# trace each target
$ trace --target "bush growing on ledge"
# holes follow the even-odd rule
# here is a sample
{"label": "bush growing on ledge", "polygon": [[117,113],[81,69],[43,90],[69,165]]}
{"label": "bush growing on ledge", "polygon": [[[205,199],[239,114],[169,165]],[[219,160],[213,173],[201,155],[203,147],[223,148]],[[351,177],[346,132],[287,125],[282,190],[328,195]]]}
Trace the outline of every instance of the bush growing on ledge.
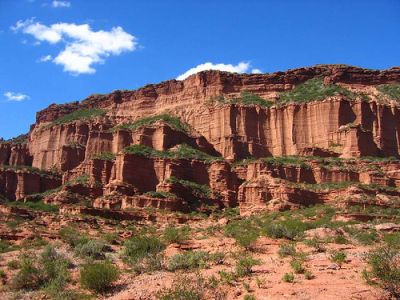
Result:
{"label": "bush growing on ledge", "polygon": [[161,191],[150,191],[143,194],[154,198],[176,198],[176,195],[172,193]]}
{"label": "bush growing on ledge", "polygon": [[95,108],[91,108],[93,109],[83,109],[77,110],[69,114],[63,116],[53,121],[52,124],[55,125],[65,124],[76,120],[88,120],[96,117],[105,115],[106,111],[103,109]]}
{"label": "bush growing on ledge", "polygon": [[212,156],[199,150],[193,148],[188,145],[184,144],[179,145],[175,150],[162,151],[156,150],[147,146],[139,144],[140,145],[135,145],[129,146],[123,149],[124,153],[131,154],[139,155],[145,157],[157,157],[164,158],[187,159],[195,159],[207,161],[209,162],[218,160],[222,160],[222,158]]}
{"label": "bush growing on ledge", "polygon": [[290,103],[305,103],[313,101],[322,100],[328,97],[338,95],[342,95],[347,97],[351,100],[356,98],[357,94],[346,89],[340,86],[335,84],[325,85],[322,78],[314,78],[296,86],[292,90],[281,93],[277,102],[280,105],[284,105]]}
{"label": "bush growing on ledge", "polygon": [[241,93],[239,97],[231,98],[226,98],[222,95],[218,96],[215,96],[211,98],[211,102],[216,102],[222,104],[239,104],[247,106],[254,105],[256,105],[267,108],[272,106],[273,102],[265,100],[259,96],[246,91],[245,91]]}
{"label": "bush growing on ledge", "polygon": [[159,115],[151,116],[142,118],[130,123],[127,123],[116,126],[112,129],[112,131],[116,131],[122,129],[132,131],[144,126],[150,126],[157,122],[158,121],[162,121],[166,123],[171,127],[176,130],[183,132],[189,132],[189,126],[181,121],[179,118],[168,114],[161,114]]}
{"label": "bush growing on ledge", "polygon": [[92,159],[96,159],[100,160],[111,161],[115,160],[116,156],[116,154],[111,152],[100,152],[102,153],[97,153],[92,156]]}
{"label": "bush growing on ledge", "polygon": [[35,202],[31,202],[13,201],[15,202],[10,202],[8,205],[10,206],[24,208],[31,209],[29,210],[42,211],[52,213],[58,213],[59,209],[60,208],[56,205],[46,204],[41,201]]}
{"label": "bush growing on ledge", "polygon": [[392,99],[397,100],[395,101],[400,102],[400,84],[385,84],[383,85],[379,85],[377,88],[380,92],[388,96]]}
{"label": "bush growing on ledge", "polygon": [[191,190],[193,195],[200,198],[209,198],[211,195],[211,190],[207,185],[203,185],[190,181],[181,179],[171,176],[171,177],[167,179],[167,182],[179,184],[186,188]]}

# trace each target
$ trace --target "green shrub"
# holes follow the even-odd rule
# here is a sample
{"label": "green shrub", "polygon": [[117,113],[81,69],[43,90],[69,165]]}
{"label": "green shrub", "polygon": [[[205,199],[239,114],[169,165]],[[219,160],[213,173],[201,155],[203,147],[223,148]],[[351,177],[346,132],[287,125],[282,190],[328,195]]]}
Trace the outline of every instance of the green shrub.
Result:
{"label": "green shrub", "polygon": [[225,234],[230,237],[234,238],[238,244],[246,249],[251,250],[252,246],[259,236],[259,229],[249,220],[240,220],[233,222],[229,223],[225,228]]}
{"label": "green shrub", "polygon": [[123,256],[126,261],[131,264],[135,264],[140,261],[140,260],[149,256],[155,255],[159,253],[165,249],[165,245],[156,237],[152,236],[135,236],[125,241],[124,246],[123,252]]}
{"label": "green shrub", "polygon": [[24,208],[37,211],[41,211],[51,213],[57,213],[59,212],[59,208],[57,205],[47,204],[43,203],[42,201],[34,202],[26,201],[28,202],[18,201],[14,201],[16,202],[12,202],[9,204],[10,206]]}
{"label": "green shrub", "polygon": [[296,249],[294,244],[292,243],[284,243],[282,244],[281,244],[279,249],[278,252],[278,253],[280,257],[295,256],[296,254]]}
{"label": "green shrub", "polygon": [[172,193],[161,191],[148,191],[150,192],[146,192],[145,195],[155,198],[176,198],[176,195]]}
{"label": "green shrub", "polygon": [[83,266],[80,272],[80,280],[81,286],[93,292],[98,293],[103,293],[108,290],[119,277],[119,271],[117,267],[109,263],[105,262],[106,263],[98,263],[90,264]]}
{"label": "green shrub", "polygon": [[176,130],[184,132],[188,132],[189,130],[189,126],[181,121],[178,117],[176,117],[166,114],[159,114],[161,115],[149,116],[151,117],[146,117],[139,119],[136,121],[129,123],[122,124],[117,126],[112,129],[113,131],[120,130],[126,130],[133,131],[141,127],[146,126],[150,126],[157,122],[158,121],[162,121],[168,124],[168,125]]}
{"label": "green shrub", "polygon": [[6,241],[0,240],[0,253],[4,253],[12,251],[16,248],[10,244],[10,243]]}
{"label": "green shrub", "polygon": [[256,297],[254,295],[250,294],[246,294],[244,297],[244,300],[256,300]]}
{"label": "green shrub", "polygon": [[382,85],[379,85],[377,88],[380,92],[388,96],[392,99],[397,100],[395,101],[400,101],[400,84],[386,84]]}
{"label": "green shrub", "polygon": [[59,235],[61,239],[72,247],[75,247],[79,245],[79,244],[83,244],[89,241],[89,238],[85,235],[75,229],[76,228],[70,227],[64,227],[59,230]]}
{"label": "green shrub", "polygon": [[294,259],[293,259],[290,264],[293,270],[296,274],[303,274],[305,271],[305,269],[302,262],[300,260]]}
{"label": "green shrub", "polygon": [[254,105],[258,105],[262,107],[271,107],[273,104],[273,102],[265,100],[259,96],[245,91],[240,94],[240,97],[229,99],[223,100],[223,102],[227,103],[238,104],[247,105],[245,106]]}
{"label": "green shrub", "polygon": [[389,233],[384,235],[384,242],[389,246],[392,248],[400,248],[400,232],[397,232],[393,233]]}
{"label": "green shrub", "polygon": [[318,253],[324,252],[326,251],[326,247],[325,246],[319,239],[315,238],[307,240],[305,240],[304,243],[309,246],[314,248]]}
{"label": "green shrub", "polygon": [[52,296],[58,295],[62,291],[63,291],[69,279],[68,266],[71,264],[64,257],[57,252],[53,246],[47,245],[43,251],[37,259],[27,256],[22,256],[20,263],[20,268],[18,272],[12,280],[12,288],[16,290],[36,290],[43,287],[49,295]]}
{"label": "green shrub", "polygon": [[368,232],[362,231],[353,236],[360,244],[365,245],[371,245],[378,241],[379,238],[377,233],[375,232]]}
{"label": "green shrub", "polygon": [[252,272],[252,267],[257,266],[255,265],[260,265],[261,262],[260,261],[255,259],[250,256],[246,256],[244,257],[239,259],[236,264],[235,270],[236,274],[238,277],[242,277],[250,275]]}
{"label": "green shrub", "polygon": [[284,282],[288,282],[290,283],[294,282],[294,280],[295,278],[293,273],[285,273],[282,278],[282,279]]}
{"label": "green shrub", "polygon": [[395,299],[400,299],[400,252],[398,248],[393,248],[387,245],[374,250],[369,253],[367,257],[367,261],[369,266],[369,270],[363,270],[363,277],[369,284],[378,286],[389,292],[391,296]]}
{"label": "green shrub", "polygon": [[311,271],[308,270],[304,272],[304,276],[306,280],[310,280],[315,278],[315,277]]}
{"label": "green shrub", "polygon": [[334,84],[325,85],[322,78],[314,78],[309,80],[308,80],[303,83],[298,85],[293,89],[289,91],[283,92],[279,95],[279,99],[276,101],[280,105],[284,105],[288,103],[305,103],[313,101],[322,100],[328,97],[338,95],[342,95],[347,97],[348,99],[353,100],[356,98],[357,94],[346,89],[338,85]]}
{"label": "green shrub", "polygon": [[188,189],[192,192],[193,196],[201,198],[208,198],[211,196],[211,192],[210,188],[206,185],[199,184],[194,182],[182,179],[181,179],[171,176],[171,177],[167,179],[167,182],[178,184]]}
{"label": "green shrub", "polygon": [[297,219],[290,218],[286,220],[279,221],[275,223],[266,224],[263,229],[267,236],[274,238],[285,238],[291,240],[293,240],[303,235],[305,230],[311,229],[312,226],[310,224]]}
{"label": "green shrub", "polygon": [[171,288],[158,292],[156,296],[158,300],[199,300],[203,299],[205,292],[205,283],[203,277],[197,274],[194,278],[191,276],[180,276],[174,279],[173,283]]}
{"label": "green shrub", "polygon": [[140,145],[132,145],[124,148],[123,152],[128,154],[132,154],[145,157],[158,157],[163,158],[186,159],[196,159],[205,161],[210,162],[218,160],[222,160],[222,158],[213,156],[199,150],[195,149],[188,145],[184,144],[178,145],[174,150],[160,151],[144,145],[138,144]]}
{"label": "green shrub", "polygon": [[236,281],[237,277],[236,273],[232,272],[228,272],[224,270],[220,270],[218,273],[220,277],[220,280],[224,283],[226,283],[230,285],[234,285],[232,284]]}
{"label": "green shrub", "polygon": [[209,256],[208,252],[202,251],[185,251],[187,252],[180,253],[173,256],[171,258],[168,265],[168,269],[171,271],[175,271],[181,269],[188,270],[198,268],[202,268],[206,267],[207,263],[209,260]]}
{"label": "green shrub", "polygon": [[20,262],[17,260],[9,260],[11,261],[7,262],[7,267],[10,269],[15,270],[20,268]]}
{"label": "green shrub", "polygon": [[69,114],[63,116],[59,118],[52,122],[53,125],[57,125],[69,123],[76,120],[88,120],[98,116],[102,116],[105,115],[106,111],[102,109],[93,108],[91,109],[83,109],[77,110]]}
{"label": "green shrub", "polygon": [[189,239],[190,230],[190,226],[186,226],[179,228],[178,228],[174,226],[169,226],[164,230],[163,237],[164,241],[168,244],[175,243],[180,243],[184,242]]}
{"label": "green shrub", "polygon": [[83,258],[97,260],[106,258],[105,257],[105,253],[108,249],[107,245],[103,242],[98,240],[88,240],[87,242],[83,243],[79,243],[79,244],[75,246],[74,250],[77,255]]}
{"label": "green shrub", "polygon": [[339,267],[340,268],[346,260],[347,259],[347,255],[344,252],[340,251],[333,251],[330,256],[330,260],[334,263],[336,263]]}
{"label": "green shrub", "polygon": [[111,152],[100,152],[102,153],[97,153],[92,156],[92,159],[96,159],[100,160],[111,161],[115,160],[116,156],[116,154]]}
{"label": "green shrub", "polygon": [[41,273],[39,269],[35,264],[34,259],[27,257],[23,257],[20,262],[20,269],[13,279],[11,285],[14,290],[35,290],[39,288],[43,285],[43,279]]}

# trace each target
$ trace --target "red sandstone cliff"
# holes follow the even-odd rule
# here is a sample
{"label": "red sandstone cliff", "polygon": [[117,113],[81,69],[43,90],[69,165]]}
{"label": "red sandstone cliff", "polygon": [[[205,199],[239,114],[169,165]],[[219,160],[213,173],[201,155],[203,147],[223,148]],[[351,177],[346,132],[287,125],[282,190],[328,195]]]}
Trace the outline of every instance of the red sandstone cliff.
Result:
{"label": "red sandstone cliff", "polygon": [[[259,163],[233,168],[231,163],[244,158],[295,155],[312,155],[348,158],[367,156],[400,157],[400,108],[396,100],[380,94],[377,87],[383,84],[400,83],[400,68],[375,71],[340,65],[330,65],[296,69],[270,74],[241,75],[215,71],[200,72],[182,81],[173,80],[146,86],[135,91],[116,91],[107,95],[93,95],[81,102],[50,106],[37,114],[37,120],[30,131],[28,140],[25,144],[0,143],[0,165],[26,165],[45,170],[53,169],[63,173],[63,180],[46,184],[40,175],[20,173],[9,169],[0,174],[0,193],[12,199],[22,199],[31,194],[36,194],[63,184],[62,192],[82,194],[86,197],[97,198],[93,203],[96,207],[115,207],[122,208],[150,206],[178,210],[187,210],[193,197],[181,185],[168,183],[169,178],[174,177],[210,188],[212,195],[207,199],[197,199],[209,205],[226,206],[241,206],[245,211],[254,207],[269,208],[283,208],[325,200],[314,193],[286,185],[286,181],[300,183],[348,182],[377,183],[387,186],[398,186],[400,179],[397,164],[383,163],[380,167],[386,175],[360,170],[327,170],[311,162],[311,168],[287,167],[274,168]],[[265,107],[258,105],[218,103],[216,96],[237,97],[243,92],[254,94],[271,103],[279,103],[280,93],[313,78],[322,78],[325,85],[338,85],[354,93],[368,96],[368,101],[359,97],[352,99],[345,95],[336,95],[304,103],[295,103]],[[146,157],[124,153],[123,148],[133,145],[144,145],[159,151],[169,151],[182,143],[210,155],[221,156],[225,161],[206,162],[196,159],[161,157]],[[176,116],[190,128],[186,133],[160,121],[130,130],[115,126],[162,113]],[[104,109],[104,115],[92,118],[52,123],[60,118],[82,109]],[[176,195],[164,198],[143,195],[149,191]],[[115,159],[102,159],[95,156],[104,153],[114,153]],[[88,178],[86,183],[74,183],[75,178]],[[273,205],[264,205],[272,200]]]}

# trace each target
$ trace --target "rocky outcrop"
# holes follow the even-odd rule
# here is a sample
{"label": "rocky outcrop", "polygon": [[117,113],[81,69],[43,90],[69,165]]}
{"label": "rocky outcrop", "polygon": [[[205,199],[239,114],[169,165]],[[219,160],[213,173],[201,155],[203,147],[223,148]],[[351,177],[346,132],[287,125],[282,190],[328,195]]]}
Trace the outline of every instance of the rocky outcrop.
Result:
{"label": "rocky outcrop", "polygon": [[5,196],[11,200],[22,200],[27,196],[33,194],[38,194],[55,188],[61,186],[61,177],[54,175],[45,175],[25,169],[0,168],[0,194]]}
{"label": "rocky outcrop", "polygon": [[[400,68],[376,71],[341,65],[319,65],[309,68],[302,68],[270,74],[234,74],[216,71],[200,72],[182,81],[173,80],[146,86],[134,91],[118,91],[105,95],[93,95],[82,101],[50,106],[38,114],[25,143],[0,142],[0,164],[14,166],[25,165],[44,170],[55,170],[62,173],[62,181],[58,178],[50,183],[45,183],[48,178],[37,173],[5,170],[0,173],[0,193],[12,199],[23,199],[28,195],[42,192],[60,186],[59,192],[45,199],[48,203],[78,203],[90,201],[97,209],[133,209],[146,207],[186,211],[210,205],[222,208],[240,206],[242,211],[291,208],[309,204],[330,201],[336,192],[317,192],[298,187],[294,183],[318,184],[351,182],[395,188],[400,186],[399,162],[367,163],[361,161],[348,167],[325,166],[315,157],[356,158],[367,156],[400,157],[400,108],[393,98],[381,95],[378,85],[400,83]],[[332,95],[306,102],[281,105],[282,92],[292,90],[296,85],[318,77],[326,85],[335,84],[358,96],[352,97],[345,93]],[[278,164],[259,161],[237,166],[238,161],[245,158],[289,156],[307,156],[302,164]],[[183,143],[207,156],[219,156],[223,160],[211,160],[186,153],[179,158],[169,155]],[[239,96],[244,92],[257,96],[257,100],[270,105],[248,104],[238,101],[233,103],[228,100]],[[144,117],[169,114],[174,117],[171,124],[162,119],[128,126]],[[135,145],[150,147],[156,154],[129,154],[123,149]],[[102,109],[100,114],[78,118],[60,118],[83,109],[88,113],[92,109]],[[185,124],[185,130],[173,123],[179,121]],[[203,194],[192,193],[195,188],[203,189]]]}

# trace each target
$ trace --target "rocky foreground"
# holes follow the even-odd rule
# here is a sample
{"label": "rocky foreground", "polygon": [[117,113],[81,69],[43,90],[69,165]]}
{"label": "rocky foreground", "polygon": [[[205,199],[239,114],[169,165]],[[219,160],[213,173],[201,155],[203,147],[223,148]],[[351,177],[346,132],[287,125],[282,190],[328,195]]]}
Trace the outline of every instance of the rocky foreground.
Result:
{"label": "rocky foreground", "polygon": [[50,106],[39,113],[28,134],[0,143],[0,255],[1,299],[80,299],[85,298],[142,299],[382,299],[400,296],[400,221],[400,68],[377,71],[341,65],[319,65],[313,67],[268,74],[239,75],[215,71],[200,72],[182,81],[171,80],[132,91],[115,91],[107,95],[93,95],[82,101]]}

